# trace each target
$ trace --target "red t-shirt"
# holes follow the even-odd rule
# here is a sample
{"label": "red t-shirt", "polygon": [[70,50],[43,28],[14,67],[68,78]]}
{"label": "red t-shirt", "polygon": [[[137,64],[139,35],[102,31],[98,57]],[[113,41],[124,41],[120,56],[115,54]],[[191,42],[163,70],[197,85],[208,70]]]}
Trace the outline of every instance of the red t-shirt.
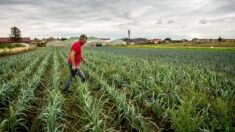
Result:
{"label": "red t-shirt", "polygon": [[[82,50],[81,45],[79,41],[75,41],[77,42],[74,42],[70,50],[71,53],[72,49],[75,53],[75,64],[77,67],[80,63],[82,54]],[[68,61],[71,65],[72,64],[71,59],[69,54]]]}

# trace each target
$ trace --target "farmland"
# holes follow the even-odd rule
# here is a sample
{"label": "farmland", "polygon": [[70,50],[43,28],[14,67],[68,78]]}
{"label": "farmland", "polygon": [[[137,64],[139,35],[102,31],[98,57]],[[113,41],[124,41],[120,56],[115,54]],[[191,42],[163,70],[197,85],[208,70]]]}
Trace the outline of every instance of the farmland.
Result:
{"label": "farmland", "polygon": [[180,131],[184,132],[189,131],[235,131],[235,54],[234,50],[221,50],[175,49],[161,48],[157,49],[143,48],[125,48],[115,47],[85,48],[83,55],[88,60],[87,64],[82,64],[81,67],[87,78],[86,82],[82,83],[78,78],[74,79],[69,92],[65,94],[60,93],[67,78],[68,70],[66,63],[66,59],[69,52],[69,47],[63,48],[38,48],[35,51],[2,59],[0,62],[0,79],[1,83],[0,94],[0,131],[46,131],[50,132],[55,131],[106,131]]}

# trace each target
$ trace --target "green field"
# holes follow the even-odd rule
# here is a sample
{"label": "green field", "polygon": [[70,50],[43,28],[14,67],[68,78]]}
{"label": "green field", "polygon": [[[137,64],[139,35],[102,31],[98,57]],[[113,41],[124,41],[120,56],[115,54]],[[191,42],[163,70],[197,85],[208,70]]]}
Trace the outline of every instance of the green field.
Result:
{"label": "green field", "polygon": [[171,46],[176,47],[212,47],[210,46],[217,47],[235,47],[235,42],[205,42],[201,43],[191,42],[181,42],[175,43],[177,42],[173,43],[174,42],[167,44],[168,43],[154,44],[145,44],[146,46],[149,45],[149,46],[154,45],[169,47],[173,47]]}
{"label": "green field", "polygon": [[140,48],[157,49],[184,49],[201,50],[231,50],[235,51],[235,42],[214,42],[202,43],[186,42],[182,42],[180,43],[175,43],[163,44],[165,43],[159,44],[149,44],[133,45],[121,46],[117,46],[115,47],[130,48]]}
{"label": "green field", "polygon": [[167,48],[117,47],[107,47],[85,48],[83,55],[87,60],[87,64],[82,64],[81,68],[88,80],[83,84],[79,79],[74,79],[70,91],[66,94],[62,94],[61,90],[67,78],[68,70],[66,63],[66,59],[69,52],[69,47],[65,48],[38,48],[32,52],[21,54],[6,58],[0,60],[0,79],[1,83],[0,94],[0,131],[66,131],[70,132],[79,131],[93,131],[97,132],[110,131],[138,131],[142,132],[159,131],[178,131],[182,132],[207,131],[235,131],[235,52],[232,47],[231,50],[223,49],[212,50],[204,49]]}

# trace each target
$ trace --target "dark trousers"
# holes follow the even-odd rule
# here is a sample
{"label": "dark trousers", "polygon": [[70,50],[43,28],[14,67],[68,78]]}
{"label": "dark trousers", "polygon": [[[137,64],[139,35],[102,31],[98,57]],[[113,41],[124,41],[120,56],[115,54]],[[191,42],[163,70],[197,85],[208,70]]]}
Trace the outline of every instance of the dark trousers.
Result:
{"label": "dark trousers", "polygon": [[69,88],[72,82],[72,79],[77,76],[79,76],[80,77],[82,82],[85,82],[85,75],[84,74],[78,66],[74,72],[72,69],[72,64],[68,63],[67,66],[68,64],[69,72],[68,79],[65,84],[64,87],[63,91],[67,91]]}

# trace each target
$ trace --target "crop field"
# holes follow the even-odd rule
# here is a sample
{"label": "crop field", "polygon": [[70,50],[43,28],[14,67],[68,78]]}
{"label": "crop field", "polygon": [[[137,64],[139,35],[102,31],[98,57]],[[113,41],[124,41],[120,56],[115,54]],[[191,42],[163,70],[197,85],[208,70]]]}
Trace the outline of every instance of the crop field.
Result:
{"label": "crop field", "polygon": [[131,48],[108,47],[84,48],[83,55],[87,60],[87,64],[81,64],[81,70],[85,73],[87,80],[83,84],[79,78],[74,79],[69,91],[63,95],[61,91],[64,84],[68,77],[67,57],[69,52],[69,47],[64,48],[39,48],[31,52],[20,54],[6,58],[0,59],[0,131],[23,132],[28,131],[39,132],[43,131],[52,132],[65,131],[69,132],[84,131],[92,131],[96,132],[111,131],[130,131],[134,132],[169,131],[189,132],[202,131],[235,131],[235,50],[222,50],[167,49]]}

